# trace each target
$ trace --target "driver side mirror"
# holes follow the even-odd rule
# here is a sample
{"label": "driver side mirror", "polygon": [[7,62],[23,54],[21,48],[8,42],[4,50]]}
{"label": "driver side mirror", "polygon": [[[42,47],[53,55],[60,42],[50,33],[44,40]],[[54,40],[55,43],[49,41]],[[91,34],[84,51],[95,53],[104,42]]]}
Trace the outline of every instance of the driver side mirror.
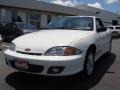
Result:
{"label": "driver side mirror", "polygon": [[97,29],[97,32],[103,32],[107,30],[107,28],[105,27],[101,27]]}

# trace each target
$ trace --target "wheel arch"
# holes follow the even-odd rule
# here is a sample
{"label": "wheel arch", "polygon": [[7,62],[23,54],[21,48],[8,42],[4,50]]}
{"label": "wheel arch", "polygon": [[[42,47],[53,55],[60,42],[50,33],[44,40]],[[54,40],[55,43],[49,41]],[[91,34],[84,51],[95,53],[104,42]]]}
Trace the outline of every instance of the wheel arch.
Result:
{"label": "wheel arch", "polygon": [[94,44],[92,44],[88,47],[87,52],[91,49],[92,49],[95,55],[96,52],[96,45]]}
{"label": "wheel arch", "polygon": [[[86,58],[89,51],[92,50],[94,52],[94,56],[95,56],[96,50],[96,45],[95,44],[91,44],[88,48],[86,52],[85,59],[86,62]],[[84,63],[85,65],[85,62]]]}
{"label": "wheel arch", "polygon": [[[88,48],[86,54],[85,59],[83,73],[84,71],[85,76],[90,77],[92,74],[89,76],[87,73],[87,69],[86,65],[87,61],[87,56],[91,49],[91,52],[92,50],[95,56],[96,51],[96,45],[95,44],[91,44]],[[92,60],[95,62],[94,60],[96,59]]]}

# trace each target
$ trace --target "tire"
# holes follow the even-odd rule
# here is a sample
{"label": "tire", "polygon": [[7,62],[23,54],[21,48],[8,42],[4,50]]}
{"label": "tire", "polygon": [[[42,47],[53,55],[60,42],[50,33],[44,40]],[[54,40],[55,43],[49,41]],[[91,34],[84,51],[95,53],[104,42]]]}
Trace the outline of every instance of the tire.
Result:
{"label": "tire", "polygon": [[83,72],[84,70],[84,75],[87,77],[89,77],[93,75],[94,68],[95,54],[95,53],[92,48],[90,48],[87,53],[86,56],[84,65],[84,69]]}

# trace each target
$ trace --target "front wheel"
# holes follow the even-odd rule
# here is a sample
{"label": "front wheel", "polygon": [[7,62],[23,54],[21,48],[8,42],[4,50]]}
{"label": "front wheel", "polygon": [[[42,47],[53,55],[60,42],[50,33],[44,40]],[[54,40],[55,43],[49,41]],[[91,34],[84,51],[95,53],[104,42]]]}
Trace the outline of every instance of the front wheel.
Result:
{"label": "front wheel", "polygon": [[89,77],[90,76],[93,74],[94,66],[94,61],[95,55],[92,49],[91,49],[89,50],[88,51],[85,59],[84,68],[84,72],[85,76]]}

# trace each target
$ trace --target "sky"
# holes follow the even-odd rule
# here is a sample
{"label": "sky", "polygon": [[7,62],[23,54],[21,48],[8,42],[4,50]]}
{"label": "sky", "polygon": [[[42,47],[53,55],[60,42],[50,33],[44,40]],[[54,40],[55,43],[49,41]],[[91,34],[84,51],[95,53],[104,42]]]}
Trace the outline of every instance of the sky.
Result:
{"label": "sky", "polygon": [[109,11],[117,13],[120,13],[120,0],[36,0],[39,1],[46,1],[51,3],[58,4],[66,6],[70,6],[73,7],[80,4],[84,4],[90,6],[98,8]]}

